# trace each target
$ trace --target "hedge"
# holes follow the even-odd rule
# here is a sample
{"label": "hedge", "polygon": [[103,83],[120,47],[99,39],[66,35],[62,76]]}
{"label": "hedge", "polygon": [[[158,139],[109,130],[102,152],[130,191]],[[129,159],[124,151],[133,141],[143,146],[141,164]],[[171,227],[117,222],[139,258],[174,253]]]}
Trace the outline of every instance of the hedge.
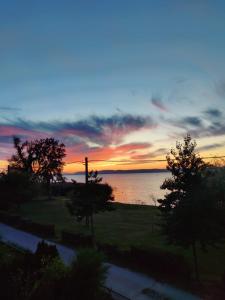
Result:
{"label": "hedge", "polygon": [[97,243],[98,250],[103,252],[107,255],[109,259],[123,264],[129,266],[136,268],[137,270],[141,270],[149,274],[160,275],[160,277],[169,278],[171,279],[176,278],[180,278],[190,280],[191,276],[192,270],[190,266],[183,256],[159,249],[153,248],[148,249],[144,249],[135,246],[131,246],[130,249],[124,250],[119,249],[116,245],[105,244]]}
{"label": "hedge", "polygon": [[92,247],[93,244],[92,237],[91,235],[77,234],[64,230],[61,233],[61,238],[63,243],[73,246],[78,247]]}
{"label": "hedge", "polygon": [[55,236],[55,225],[53,224],[41,224],[36,222],[30,221],[32,220],[24,219],[22,218],[18,215],[9,214],[5,212],[0,212],[0,222],[13,226],[14,226],[20,229],[45,237],[51,237]]}

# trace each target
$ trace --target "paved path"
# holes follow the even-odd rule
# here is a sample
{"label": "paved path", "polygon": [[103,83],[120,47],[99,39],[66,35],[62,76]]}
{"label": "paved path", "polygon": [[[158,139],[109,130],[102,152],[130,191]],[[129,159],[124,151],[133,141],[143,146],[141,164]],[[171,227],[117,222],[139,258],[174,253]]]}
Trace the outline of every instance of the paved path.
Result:
{"label": "paved path", "polygon": [[[119,295],[123,295],[125,299],[136,300],[147,300],[154,299],[163,300],[164,297],[175,300],[199,300],[200,298],[166,284],[163,284],[149,277],[142,274],[131,271],[125,268],[122,268],[108,263],[106,264],[109,268],[106,283],[106,287],[118,293],[118,296],[115,293],[115,299],[122,300],[124,298],[119,296]],[[19,230],[7,225],[0,223],[0,239],[7,243],[13,244],[27,250],[34,252],[36,249],[37,245],[42,239],[32,234]],[[50,244],[55,244],[61,258],[66,264],[70,264],[76,257],[76,251],[72,249],[54,242],[46,241]],[[145,289],[150,291],[146,295],[141,292]]]}

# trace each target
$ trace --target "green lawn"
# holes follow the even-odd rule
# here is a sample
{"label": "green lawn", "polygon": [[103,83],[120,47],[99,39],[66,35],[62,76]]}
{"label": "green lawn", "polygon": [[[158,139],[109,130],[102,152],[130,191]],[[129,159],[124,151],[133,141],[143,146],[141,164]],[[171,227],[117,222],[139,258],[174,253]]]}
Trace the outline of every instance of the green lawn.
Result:
{"label": "green lawn", "polygon": [[[161,243],[161,238],[159,238],[158,233],[153,234],[153,224],[157,221],[156,217],[157,210],[155,207],[147,206],[136,206],[115,204],[116,210],[114,211],[96,214],[94,217],[96,236],[99,240],[109,243],[118,245],[123,248],[127,248],[130,244],[140,244],[148,246],[152,246],[152,243],[156,244]],[[60,238],[60,232],[63,228],[74,232],[83,231],[87,231],[83,223],[76,222],[75,218],[70,215],[65,205],[66,199],[62,198],[57,198],[51,201],[45,200],[36,200],[22,205],[20,209],[20,213],[23,217],[28,218],[41,223],[55,224],[57,237]]]}
{"label": "green lawn", "polygon": [[[158,210],[156,207],[146,206],[139,206],[116,204],[116,211],[101,213],[94,216],[95,223],[96,239],[102,242],[113,244],[123,248],[127,248],[131,245],[140,245],[147,248],[154,247],[177,253],[184,255],[189,262],[192,263],[192,252],[181,248],[167,245],[164,238],[160,234],[158,229],[154,224],[158,222]],[[65,204],[66,199],[58,198],[50,201],[44,200],[36,200],[22,205],[20,209],[20,214],[25,217],[41,223],[55,224],[56,228],[57,239],[60,239],[60,231],[63,229],[67,229],[73,232],[85,231],[85,227],[82,223],[77,223],[73,217],[69,214]],[[221,249],[210,249],[206,254],[199,250],[199,261],[201,276],[203,280],[218,280],[221,278],[221,274],[225,271],[225,245]]]}

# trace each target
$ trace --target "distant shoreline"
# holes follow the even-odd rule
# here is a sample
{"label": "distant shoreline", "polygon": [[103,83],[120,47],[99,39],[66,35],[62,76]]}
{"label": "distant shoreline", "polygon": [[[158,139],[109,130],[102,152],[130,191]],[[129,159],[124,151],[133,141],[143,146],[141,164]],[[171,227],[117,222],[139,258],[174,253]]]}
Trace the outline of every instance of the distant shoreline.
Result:
{"label": "distant shoreline", "polygon": [[[98,171],[99,175],[110,174],[129,174],[146,173],[162,173],[169,172],[165,169],[138,169],[134,170],[104,170]],[[82,175],[86,174],[82,171],[83,172],[68,173],[64,173],[64,175]]]}

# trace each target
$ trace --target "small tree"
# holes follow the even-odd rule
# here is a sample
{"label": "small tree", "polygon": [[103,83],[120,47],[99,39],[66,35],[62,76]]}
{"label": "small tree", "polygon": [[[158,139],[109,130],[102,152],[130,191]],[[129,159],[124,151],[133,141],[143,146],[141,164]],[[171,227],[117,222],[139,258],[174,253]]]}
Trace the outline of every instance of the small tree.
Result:
{"label": "small tree", "polygon": [[85,249],[77,253],[77,258],[72,265],[71,276],[69,280],[69,285],[75,292],[70,291],[71,296],[73,294],[80,299],[86,299],[84,300],[94,299],[92,300],[102,299],[102,288],[105,282],[108,268],[103,263],[104,258],[101,253],[91,249]]}
{"label": "small tree", "polygon": [[50,186],[51,182],[58,181],[63,181],[62,171],[64,164],[62,160],[65,156],[65,145],[61,143],[53,138],[49,138],[31,141],[26,141],[22,143],[18,137],[14,137],[14,146],[16,150],[16,154],[13,155],[9,161],[9,168],[15,170],[19,170],[30,175],[33,180],[41,182],[47,184],[48,193],[50,196]]}
{"label": "small tree", "polygon": [[206,167],[209,167],[196,152],[196,141],[193,142],[189,134],[184,139],[184,143],[177,143],[175,151],[173,148],[167,156],[167,169],[172,173],[172,178],[166,179],[160,188],[169,190],[170,192],[166,194],[164,199],[158,200],[160,209],[164,218],[163,227],[163,233],[167,235],[169,242],[186,247],[192,247],[194,262],[196,278],[199,279],[198,263],[197,256],[197,244],[200,244],[204,250],[209,245],[213,245],[221,240],[224,235],[224,222],[222,217],[223,213],[219,205],[219,200],[216,196],[217,192],[214,190],[215,184],[212,180],[212,171]]}
{"label": "small tree", "polygon": [[114,200],[113,191],[111,186],[107,184],[102,184],[100,183],[102,179],[98,177],[98,173],[91,171],[88,177],[89,179],[88,184],[74,183],[73,193],[70,200],[67,204],[68,209],[72,215],[76,216],[78,221],[86,220],[86,224],[89,228],[89,224],[91,224],[91,229],[93,240],[94,238],[94,227],[93,214],[103,211],[112,210],[112,201]]}

